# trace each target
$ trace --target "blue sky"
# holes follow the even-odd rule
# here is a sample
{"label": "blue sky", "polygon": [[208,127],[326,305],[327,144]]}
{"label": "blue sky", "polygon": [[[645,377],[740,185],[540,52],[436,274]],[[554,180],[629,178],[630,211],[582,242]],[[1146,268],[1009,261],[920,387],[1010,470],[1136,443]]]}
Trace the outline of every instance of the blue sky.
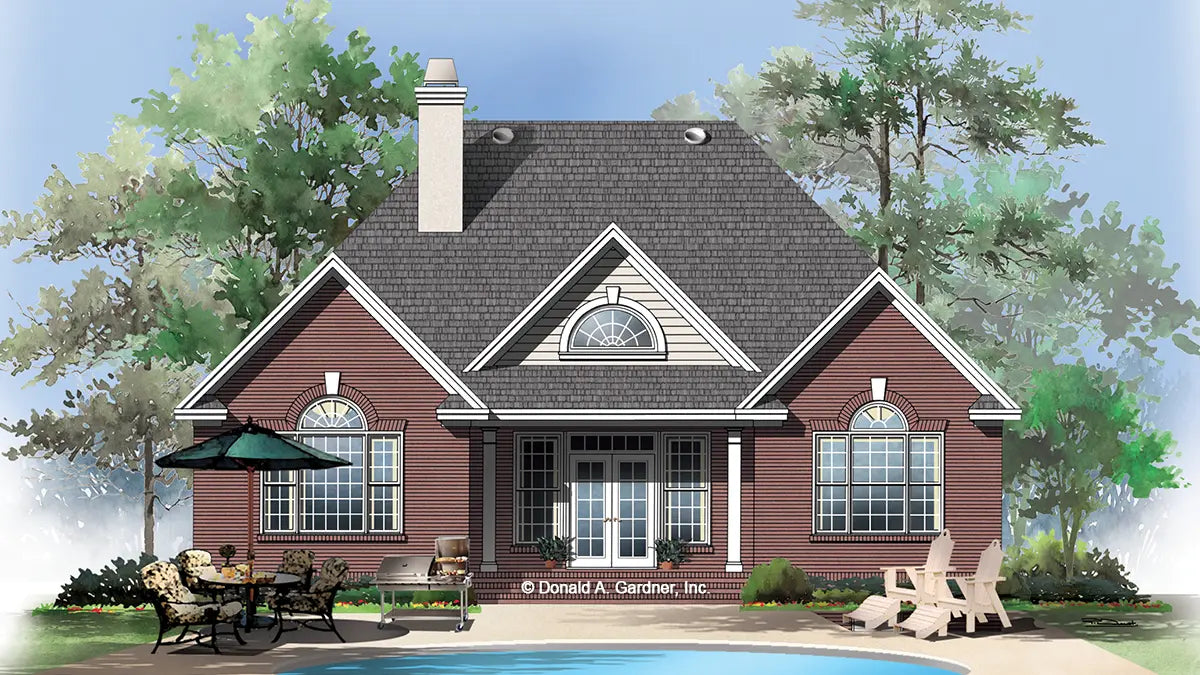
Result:
{"label": "blue sky", "polygon": [[[480,119],[646,119],[653,108],[676,94],[693,90],[711,100],[711,81],[741,63],[753,71],[775,45],[821,46],[819,29],[794,19],[790,0],[745,1],[736,12],[725,2],[663,0],[634,2],[628,0],[376,2],[336,0],[331,16],[336,42],[355,26],[366,29],[382,53],[391,45],[428,56],[453,56]],[[1200,213],[1192,187],[1200,167],[1196,165],[1198,102],[1191,83],[1200,60],[1187,39],[1198,18],[1183,0],[1146,3],[1067,1],[1036,3],[1026,0],[1008,4],[1033,15],[1029,31],[987,40],[987,53],[1017,65],[1043,59],[1042,83],[1078,100],[1080,112],[1107,145],[1082,152],[1066,175],[1075,188],[1092,193],[1092,206],[1119,199],[1128,218],[1158,217],[1167,235],[1169,256],[1181,262],[1198,241],[1190,225]],[[78,153],[102,151],[114,114],[134,112],[130,99],[167,84],[169,67],[188,68],[192,27],[199,23],[242,36],[249,30],[246,13],[262,16],[282,10],[283,0],[191,3],[142,0],[106,3],[82,2],[7,4],[0,12],[9,36],[0,47],[0,209],[28,210],[55,162],[73,176]],[[56,282],[61,272],[43,265],[12,266],[10,250],[0,264],[5,288],[19,301],[32,301],[39,287]],[[1200,296],[1200,277],[1193,265],[1182,267],[1178,285],[1192,297]],[[15,306],[6,296],[0,303],[0,319],[12,316]],[[49,403],[51,399],[31,390],[22,402]],[[1189,359],[1180,366],[1196,369]]]}
{"label": "blue sky", "polygon": [[[651,110],[668,98],[695,89],[704,100],[712,97],[711,82],[741,63],[753,72],[774,46],[820,47],[820,31],[793,18],[791,0],[570,0],[380,0],[375,2],[334,0],[335,47],[353,27],[365,28],[383,54],[392,45],[423,56],[453,56],[480,119],[647,119]],[[1128,218],[1158,217],[1167,235],[1169,258],[1183,263],[1177,286],[1191,297],[1200,297],[1200,275],[1187,252],[1196,250],[1200,162],[1200,102],[1195,86],[1200,54],[1189,42],[1200,26],[1200,14],[1185,0],[1163,0],[1148,3],[1089,0],[1011,0],[1009,6],[1034,15],[1029,32],[986,41],[988,54],[1018,65],[1042,59],[1041,83],[1078,100],[1081,114],[1107,145],[1084,152],[1066,174],[1074,188],[1092,193],[1092,207],[1119,199]],[[189,68],[190,34],[198,22],[241,36],[250,31],[246,13],[262,16],[281,11],[284,0],[177,2],[162,0],[24,2],[0,3],[0,21],[6,30],[0,53],[0,209],[29,210],[54,162],[74,176],[78,153],[103,151],[114,114],[134,112],[130,99],[167,86],[169,67]],[[12,250],[0,253],[0,281],[17,301],[31,301],[41,286],[61,282],[62,271],[43,265],[12,266]],[[0,387],[0,416],[9,417],[57,402],[43,391]],[[1190,389],[1178,399],[1173,425],[1184,449],[1194,444],[1185,405],[1200,389]],[[1166,554],[1155,578],[1195,578],[1191,571],[1166,565],[1190,557]],[[1186,381],[1200,381],[1200,359],[1169,357]],[[14,316],[14,303],[1,297],[0,320]],[[1200,466],[1192,459],[1190,479],[1200,476]],[[1182,520],[1175,525],[1181,535],[1190,526]]]}

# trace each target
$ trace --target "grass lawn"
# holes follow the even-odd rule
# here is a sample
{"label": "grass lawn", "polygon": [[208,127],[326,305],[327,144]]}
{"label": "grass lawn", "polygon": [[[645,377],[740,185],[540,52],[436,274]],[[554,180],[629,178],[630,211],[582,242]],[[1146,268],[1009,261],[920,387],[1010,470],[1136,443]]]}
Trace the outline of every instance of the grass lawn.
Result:
{"label": "grass lawn", "polygon": [[4,655],[5,665],[18,668],[18,672],[34,672],[107,654],[154,640],[158,633],[158,622],[154,610],[140,612],[126,611],[93,613],[57,611],[23,616],[17,627],[20,637],[15,644],[15,652]]}
{"label": "grass lawn", "polygon": [[[1098,646],[1161,675],[1189,675],[1200,672],[1200,616],[1187,611],[1176,602],[1176,609],[1168,613],[1143,611],[1111,611],[1100,613],[1094,608],[1079,607],[1035,608],[1025,610],[1042,626],[1055,626],[1073,635],[1087,640]],[[1134,621],[1139,625],[1131,627],[1109,626],[1092,626],[1082,623],[1082,617],[1097,615],[1113,619]]]}

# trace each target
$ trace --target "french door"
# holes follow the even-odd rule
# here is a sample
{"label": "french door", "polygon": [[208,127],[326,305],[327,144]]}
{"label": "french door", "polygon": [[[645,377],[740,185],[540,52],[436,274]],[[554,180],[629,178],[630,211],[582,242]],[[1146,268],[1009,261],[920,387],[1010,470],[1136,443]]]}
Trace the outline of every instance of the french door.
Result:
{"label": "french door", "polygon": [[655,563],[653,543],[656,486],[652,455],[600,454],[570,455],[572,489],[571,514],[576,558],[570,566],[579,568],[653,568]]}

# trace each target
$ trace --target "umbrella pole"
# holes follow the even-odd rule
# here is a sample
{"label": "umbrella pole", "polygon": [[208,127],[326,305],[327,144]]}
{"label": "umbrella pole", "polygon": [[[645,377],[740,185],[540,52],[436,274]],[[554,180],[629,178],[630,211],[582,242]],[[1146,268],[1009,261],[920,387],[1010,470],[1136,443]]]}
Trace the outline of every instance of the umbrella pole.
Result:
{"label": "umbrella pole", "polygon": [[254,555],[253,546],[255,534],[253,524],[253,482],[254,470],[251,468],[247,468],[247,527],[248,539],[247,554],[248,560],[254,560]]}

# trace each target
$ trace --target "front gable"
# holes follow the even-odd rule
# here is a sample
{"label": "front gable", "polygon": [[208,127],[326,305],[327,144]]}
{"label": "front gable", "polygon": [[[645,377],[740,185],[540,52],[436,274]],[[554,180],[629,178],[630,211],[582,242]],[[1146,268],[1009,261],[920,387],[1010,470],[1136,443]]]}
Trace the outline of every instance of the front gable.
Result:
{"label": "front gable", "polygon": [[576,283],[567,290],[530,326],[520,335],[512,346],[496,362],[496,366],[535,365],[559,365],[565,332],[574,317],[592,307],[608,303],[612,293],[620,300],[631,302],[651,315],[658,325],[649,327],[650,331],[661,330],[655,337],[666,343],[661,360],[681,364],[726,364],[726,360],[712,345],[649,280],[638,271],[625,252],[613,244],[601,254]]}
{"label": "front gable", "polygon": [[[876,269],[742,402],[738,408],[750,408],[778,395],[785,386],[793,387],[798,374],[806,372],[811,376],[829,365],[822,356],[832,353],[826,346],[837,344],[846,330],[867,329],[877,317],[891,329],[871,328],[869,333],[878,333],[877,349],[894,355],[893,363],[875,366],[879,368],[900,367],[911,373],[943,369],[966,382],[978,396],[968,407],[969,417],[977,422],[994,422],[1019,418],[1021,412],[1018,406],[978,364],[882,270]],[[871,378],[869,364],[856,364],[864,377]]]}
{"label": "front gable", "polygon": [[652,333],[646,353],[624,352],[603,358],[605,363],[618,364],[652,358],[677,364],[710,365],[725,364],[753,372],[760,369],[614,222],[595,240],[466,367],[467,372],[493,367],[524,365],[557,365],[577,357],[567,346],[575,326],[593,309],[610,306],[625,310],[646,325],[637,327],[637,334]]}
{"label": "front gable", "polygon": [[[459,396],[472,408],[480,409],[485,407],[481,401],[335,254],[330,254],[295,290],[243,339],[241,343],[189,393],[174,411],[176,420],[225,421],[228,413],[225,403],[217,394],[230,395],[222,389],[235,378],[245,379],[242,370],[254,359],[271,361],[271,354],[297,343],[310,345],[302,350],[304,356],[314,361],[322,361],[329,357],[329,350],[339,349],[341,358],[360,356],[369,348],[363,341],[368,335],[383,336],[386,344],[395,346],[446,393]],[[300,358],[293,367],[304,368],[304,358]],[[348,320],[339,322],[338,315]],[[317,324],[304,324],[306,320]]]}

